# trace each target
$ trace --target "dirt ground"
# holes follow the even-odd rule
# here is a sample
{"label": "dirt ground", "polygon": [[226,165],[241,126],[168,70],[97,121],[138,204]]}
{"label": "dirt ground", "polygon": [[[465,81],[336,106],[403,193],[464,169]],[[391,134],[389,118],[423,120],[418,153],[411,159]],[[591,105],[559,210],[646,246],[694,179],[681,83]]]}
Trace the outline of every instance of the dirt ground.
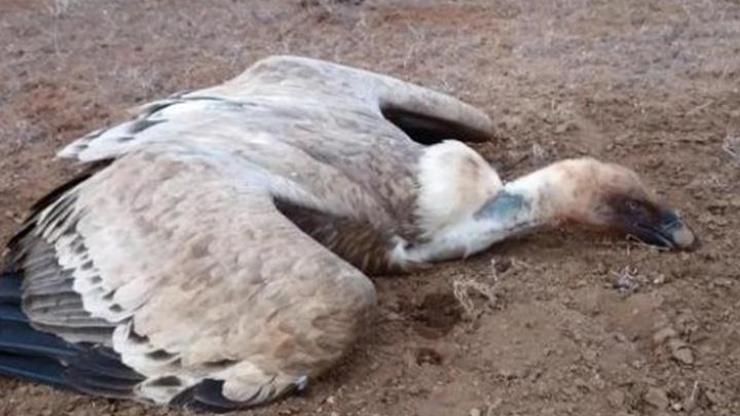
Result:
{"label": "dirt ground", "polygon": [[[496,136],[478,147],[509,179],[559,158],[586,155],[626,164],[637,171],[685,216],[704,243],[693,253],[664,253],[627,240],[574,230],[553,230],[502,244],[467,261],[447,263],[421,274],[375,278],[380,300],[380,316],[344,363],[312,385],[305,394],[242,415],[417,416],[582,415],[740,415],[740,129],[740,3],[736,0],[600,0],[342,1],[332,0],[226,1],[0,0],[0,241],[8,239],[33,201],[74,173],[75,168],[51,159],[58,148],[88,131],[119,120],[131,106],[178,91],[221,82],[268,54],[289,53],[333,60],[387,73],[456,95],[488,112],[496,123]],[[178,410],[90,398],[13,380],[0,379],[0,415],[180,415]],[[478,292],[496,294],[494,303]]]}

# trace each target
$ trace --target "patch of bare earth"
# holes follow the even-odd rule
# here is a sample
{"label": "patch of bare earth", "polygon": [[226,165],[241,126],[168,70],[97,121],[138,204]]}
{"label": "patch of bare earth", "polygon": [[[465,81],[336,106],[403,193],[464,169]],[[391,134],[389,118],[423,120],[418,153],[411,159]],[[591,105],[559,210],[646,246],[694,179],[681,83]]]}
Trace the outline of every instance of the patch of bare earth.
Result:
{"label": "patch of bare earth", "polygon": [[[499,245],[480,256],[410,276],[377,277],[380,316],[347,359],[302,395],[242,415],[374,415],[378,416],[529,415],[740,415],[740,176],[740,4],[736,1],[620,1],[582,0],[543,2],[535,0],[453,1],[223,1],[217,2],[77,0],[33,1],[0,0],[0,212],[0,239],[7,241],[31,202],[72,174],[75,168],[50,159],[58,148],[80,135],[124,117],[126,108],[157,97],[218,82],[241,71],[257,59],[270,54],[290,53],[334,60],[387,73],[459,96],[488,112],[496,122],[496,137],[478,147],[509,179],[559,158],[586,155],[619,162],[635,168],[687,217],[704,244],[693,254],[662,253],[632,242],[580,232],[556,230]],[[89,398],[28,383],[1,379],[0,415],[180,415],[178,410]]]}

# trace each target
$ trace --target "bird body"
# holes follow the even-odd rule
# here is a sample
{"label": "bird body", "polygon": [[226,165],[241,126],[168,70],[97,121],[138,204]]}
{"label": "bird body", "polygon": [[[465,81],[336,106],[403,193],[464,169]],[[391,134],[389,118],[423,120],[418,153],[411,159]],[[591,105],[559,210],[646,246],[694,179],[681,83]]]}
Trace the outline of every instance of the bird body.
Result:
{"label": "bird body", "polygon": [[[215,87],[178,95],[140,107],[134,119],[76,140],[60,152],[60,156],[90,165],[90,173],[64,186],[39,202],[23,229],[11,242],[11,272],[0,278],[0,373],[32,379],[93,394],[220,411],[262,404],[301,388],[345,354],[372,312],[376,295],[367,273],[407,270],[436,261],[467,256],[510,236],[573,215],[585,219],[600,196],[600,182],[584,182],[584,177],[608,180],[630,176],[617,167],[590,160],[567,161],[506,184],[482,157],[462,142],[442,138],[482,139],[490,133],[490,120],[479,111],[452,98],[389,77],[339,65],[297,57],[272,57],[259,62],[237,78]],[[631,192],[652,201],[631,176],[615,193]]]}
{"label": "bird body", "polygon": [[[20,357],[62,365],[60,374],[50,375],[46,367],[30,378],[53,378],[60,384],[90,393],[221,410],[263,403],[302,386],[345,354],[375,304],[374,286],[360,270],[406,269],[405,259],[394,257],[394,249],[421,233],[415,225],[416,168],[425,148],[384,117],[383,108],[411,109],[422,117],[430,110],[433,121],[449,116],[436,108],[456,111],[472,120],[471,130],[486,131],[488,119],[477,111],[450,98],[387,77],[324,62],[292,57],[274,57],[260,62],[236,79],[217,87],[174,96],[142,107],[134,119],[112,128],[91,133],[63,149],[59,156],[96,166],[93,174],[44,200],[11,245],[16,276],[2,278],[15,294],[10,301],[20,306],[24,336],[39,331],[58,336],[61,352],[40,357],[33,354],[35,346],[16,338],[15,355],[6,358],[6,372],[13,373],[13,364]],[[92,350],[108,360],[88,377],[85,363],[63,359],[59,355],[101,360]],[[127,369],[119,380],[110,375],[112,361]]]}

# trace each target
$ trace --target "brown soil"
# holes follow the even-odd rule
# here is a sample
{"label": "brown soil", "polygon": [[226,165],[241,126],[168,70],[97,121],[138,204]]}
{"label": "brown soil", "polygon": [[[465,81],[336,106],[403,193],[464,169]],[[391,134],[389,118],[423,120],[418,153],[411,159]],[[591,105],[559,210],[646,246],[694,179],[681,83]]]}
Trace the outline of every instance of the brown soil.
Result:
{"label": "brown soil", "polygon": [[[447,263],[421,274],[377,278],[381,315],[344,363],[312,385],[306,394],[243,415],[423,416],[486,415],[739,415],[740,411],[740,144],[740,11],[739,1],[601,0],[340,1],[332,0],[186,2],[182,1],[0,0],[0,239],[7,240],[34,199],[72,175],[75,168],[50,160],[59,147],[88,131],[122,118],[127,107],[184,89],[220,82],[268,54],[290,53],[334,60],[390,74],[459,96],[488,112],[496,122],[496,137],[478,147],[509,178],[556,159],[586,154],[632,166],[684,214],[704,242],[701,250],[690,254],[663,253],[625,240],[574,230],[556,230],[505,243],[466,261]],[[4,378],[0,382],[0,415],[180,415],[178,410],[90,398]],[[495,304],[471,288],[476,286],[496,293]],[[454,288],[471,309],[465,312],[455,296]]]}

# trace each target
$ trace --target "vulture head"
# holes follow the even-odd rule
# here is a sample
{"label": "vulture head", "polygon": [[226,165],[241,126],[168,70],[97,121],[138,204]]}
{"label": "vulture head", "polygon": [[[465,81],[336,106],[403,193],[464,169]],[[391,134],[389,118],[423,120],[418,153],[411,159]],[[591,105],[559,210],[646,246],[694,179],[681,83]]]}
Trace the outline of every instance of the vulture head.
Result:
{"label": "vulture head", "polygon": [[556,202],[565,219],[631,235],[648,244],[671,249],[692,249],[698,247],[698,240],[690,228],[675,211],[659,198],[648,188],[634,171],[621,165],[586,158],[565,161],[554,166],[555,170],[554,175],[563,186],[562,192],[556,193],[561,196]]}

